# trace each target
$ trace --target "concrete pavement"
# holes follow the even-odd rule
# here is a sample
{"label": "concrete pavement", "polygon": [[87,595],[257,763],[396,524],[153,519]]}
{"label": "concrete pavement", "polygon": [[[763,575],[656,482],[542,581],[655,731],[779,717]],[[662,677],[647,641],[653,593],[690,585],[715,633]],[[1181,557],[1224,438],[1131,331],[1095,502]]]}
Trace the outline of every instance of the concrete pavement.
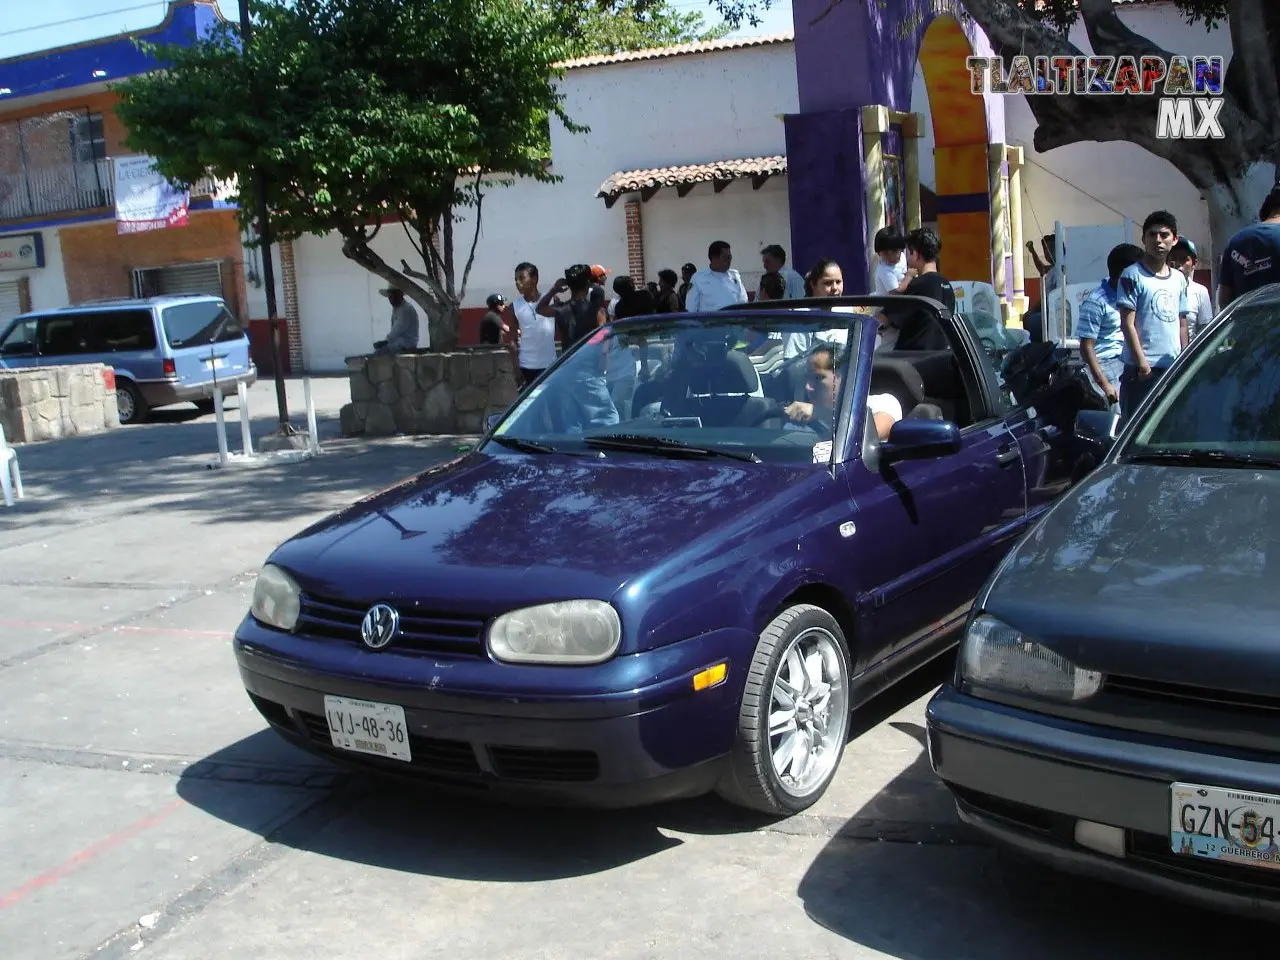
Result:
{"label": "concrete pavement", "polygon": [[[866,710],[833,789],[808,814],[779,823],[741,814],[711,799],[622,813],[561,812],[460,803],[353,778],[288,746],[266,729],[240,687],[227,639],[248,605],[254,573],[274,544],[333,509],[454,454],[454,438],[356,442],[336,440],[336,416],[346,392],[340,381],[318,381],[317,397],[328,452],[316,461],[248,470],[207,470],[216,447],[210,416],[162,411],[161,421],[98,437],[19,448],[30,499],[0,516],[0,844],[0,954],[7,960],[150,956],[170,960],[234,957],[292,958],[669,958],[719,952],[732,957],[1064,958],[1254,956],[1275,932],[1006,860],[962,830],[923,750],[923,705],[945,664]],[[271,430],[275,407],[269,384],[259,384],[250,399],[256,434]]]}

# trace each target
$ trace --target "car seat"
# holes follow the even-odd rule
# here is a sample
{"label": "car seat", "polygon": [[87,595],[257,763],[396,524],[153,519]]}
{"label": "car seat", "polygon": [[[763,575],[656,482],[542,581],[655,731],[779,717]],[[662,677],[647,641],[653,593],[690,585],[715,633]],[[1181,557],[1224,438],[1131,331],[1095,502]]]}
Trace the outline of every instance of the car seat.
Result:
{"label": "car seat", "polygon": [[690,352],[674,369],[664,388],[664,408],[675,417],[699,417],[706,426],[748,426],[772,406],[764,398],[751,396],[760,386],[760,379],[750,359],[742,351],[720,348],[712,343],[703,356]]}
{"label": "car seat", "polygon": [[873,360],[869,394],[888,394],[894,396],[903,411],[913,411],[926,400],[924,384],[919,372],[907,361],[889,357],[877,357]]}

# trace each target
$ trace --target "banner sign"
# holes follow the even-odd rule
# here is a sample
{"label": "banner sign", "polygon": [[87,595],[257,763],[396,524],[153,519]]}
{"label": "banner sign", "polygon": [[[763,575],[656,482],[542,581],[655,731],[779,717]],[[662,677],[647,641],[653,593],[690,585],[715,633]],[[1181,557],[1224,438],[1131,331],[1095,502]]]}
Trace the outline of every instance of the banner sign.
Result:
{"label": "banner sign", "polygon": [[45,262],[41,233],[0,236],[0,271],[14,271],[45,267]]}
{"label": "banner sign", "polygon": [[115,207],[118,235],[185,226],[188,222],[190,200],[189,191],[177,188],[155,169],[153,157],[144,155],[113,157]]}

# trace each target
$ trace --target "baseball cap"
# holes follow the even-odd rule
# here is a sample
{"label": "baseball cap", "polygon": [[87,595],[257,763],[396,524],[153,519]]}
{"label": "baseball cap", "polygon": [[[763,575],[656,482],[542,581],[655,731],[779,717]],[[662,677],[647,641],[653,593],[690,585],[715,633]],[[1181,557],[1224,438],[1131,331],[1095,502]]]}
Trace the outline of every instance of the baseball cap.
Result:
{"label": "baseball cap", "polygon": [[592,278],[595,282],[602,282],[612,272],[601,265],[595,264],[590,267]]}
{"label": "baseball cap", "polygon": [[506,304],[506,298],[499,294],[491,294],[486,301],[487,306],[491,308],[496,308]]}
{"label": "baseball cap", "polygon": [[387,298],[392,292],[403,292],[399,287],[392,286],[379,289],[379,294]]}

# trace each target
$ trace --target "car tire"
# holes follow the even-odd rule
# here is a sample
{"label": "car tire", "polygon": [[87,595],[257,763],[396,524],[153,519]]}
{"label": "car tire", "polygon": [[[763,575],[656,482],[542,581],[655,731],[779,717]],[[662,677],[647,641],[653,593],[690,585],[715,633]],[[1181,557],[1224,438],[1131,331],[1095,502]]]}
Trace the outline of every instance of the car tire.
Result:
{"label": "car tire", "polygon": [[211,398],[196,400],[194,404],[201,415],[206,415],[213,414],[216,409],[215,401]]}
{"label": "car tire", "polygon": [[138,423],[146,419],[148,408],[146,403],[137,387],[132,381],[117,377],[116,382],[116,392],[119,423],[126,425]]}
{"label": "car tire", "polygon": [[[810,604],[797,604],[782,611],[762,632],[749,667],[739,711],[737,736],[726,769],[715,791],[730,803],[767,814],[787,816],[802,812],[821,799],[837,771],[850,727],[849,652],[839,623],[824,609]],[[791,711],[791,718],[770,732],[770,720]]]}

